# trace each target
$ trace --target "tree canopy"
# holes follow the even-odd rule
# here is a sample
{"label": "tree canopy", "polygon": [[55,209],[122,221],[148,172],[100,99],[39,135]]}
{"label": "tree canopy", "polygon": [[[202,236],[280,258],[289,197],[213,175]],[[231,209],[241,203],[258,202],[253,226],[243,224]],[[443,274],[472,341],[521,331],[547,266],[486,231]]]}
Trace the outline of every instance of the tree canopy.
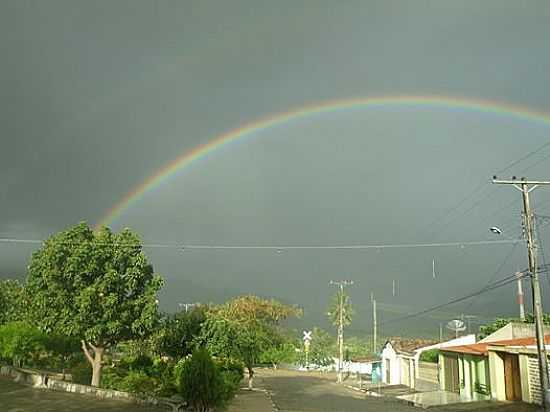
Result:
{"label": "tree canopy", "polygon": [[16,280],[7,279],[9,280],[0,281],[0,325],[14,321],[22,320],[25,316],[25,308],[26,306],[23,302],[23,286]]}
{"label": "tree canopy", "polygon": [[252,387],[253,367],[260,359],[261,354],[272,347],[274,343],[280,341],[279,322],[284,320],[291,316],[301,316],[301,310],[294,306],[286,305],[275,300],[268,300],[253,296],[242,296],[229,301],[222,305],[211,308],[207,314],[202,330],[199,342],[207,347],[213,355],[239,358],[243,362],[248,370],[249,378],[249,387]]}
{"label": "tree canopy", "polygon": [[26,292],[28,297],[30,318],[43,330],[76,337],[82,340],[82,348],[94,371],[92,384],[98,386],[104,349],[122,341],[142,337],[151,332],[157,320],[157,294],[163,282],[159,276],[154,274],[153,269],[142,250],[139,238],[128,229],[116,234],[104,227],[95,233],[86,223],[81,223],[48,239],[41,248],[32,255],[27,278]]}

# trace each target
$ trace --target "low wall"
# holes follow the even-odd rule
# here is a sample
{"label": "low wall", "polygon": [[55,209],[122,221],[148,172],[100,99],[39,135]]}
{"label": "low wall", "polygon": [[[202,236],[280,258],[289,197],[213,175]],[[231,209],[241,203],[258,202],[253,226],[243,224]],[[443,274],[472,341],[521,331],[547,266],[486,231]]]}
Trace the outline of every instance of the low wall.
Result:
{"label": "low wall", "polygon": [[140,404],[146,404],[160,406],[165,406],[174,411],[184,410],[184,404],[181,400],[149,397],[140,397],[130,393],[113,390],[94,387],[60,380],[52,378],[56,374],[41,373],[33,371],[15,368],[10,366],[2,366],[0,369],[0,375],[11,377],[16,382],[39,388],[47,389],[57,391],[68,392],[97,397],[100,399],[108,399],[128,401]]}
{"label": "low wall", "polygon": [[419,362],[418,371],[418,379],[420,379],[428,382],[437,383],[439,382],[438,377],[439,373],[438,372],[438,363],[423,362]]}

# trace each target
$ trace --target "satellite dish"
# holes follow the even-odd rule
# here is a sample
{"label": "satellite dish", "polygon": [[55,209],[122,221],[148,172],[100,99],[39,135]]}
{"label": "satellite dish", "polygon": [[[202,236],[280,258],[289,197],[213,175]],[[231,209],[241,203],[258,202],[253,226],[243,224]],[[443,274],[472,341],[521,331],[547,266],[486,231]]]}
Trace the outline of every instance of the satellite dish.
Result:
{"label": "satellite dish", "polygon": [[455,332],[455,336],[458,337],[458,333],[461,332],[465,331],[466,329],[465,323],[461,320],[456,319],[448,322],[446,326],[447,328],[448,329]]}
{"label": "satellite dish", "polygon": [[502,235],[502,230],[499,228],[495,226],[494,226],[489,229],[492,233],[500,235],[501,233]]}

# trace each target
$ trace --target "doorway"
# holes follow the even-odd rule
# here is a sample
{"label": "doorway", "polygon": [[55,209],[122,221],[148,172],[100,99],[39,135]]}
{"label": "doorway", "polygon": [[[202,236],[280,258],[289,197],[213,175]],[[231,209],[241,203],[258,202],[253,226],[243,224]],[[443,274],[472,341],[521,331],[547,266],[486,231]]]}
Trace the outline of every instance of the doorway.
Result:
{"label": "doorway", "polygon": [[445,391],[460,393],[460,383],[458,361],[458,357],[454,356],[450,356],[444,355],[444,387]]}
{"label": "doorway", "polygon": [[522,399],[521,388],[521,381],[519,365],[519,356],[515,354],[504,353],[504,366],[505,388],[506,400],[513,401],[519,401]]}

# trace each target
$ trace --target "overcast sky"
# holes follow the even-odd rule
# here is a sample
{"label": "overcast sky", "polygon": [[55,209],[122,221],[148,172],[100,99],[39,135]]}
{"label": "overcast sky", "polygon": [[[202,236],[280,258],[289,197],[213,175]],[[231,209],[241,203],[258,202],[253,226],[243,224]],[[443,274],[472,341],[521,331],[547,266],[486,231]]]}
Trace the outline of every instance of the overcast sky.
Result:
{"label": "overcast sky", "polygon": [[[547,1],[301,1],[1,0],[0,5],[0,237],[40,240],[84,219],[94,225],[126,193],[171,160],[223,133],[258,119],[305,105],[337,99],[399,95],[433,95],[491,100],[550,113],[550,6]],[[251,139],[230,145],[188,168],[145,195],[112,224],[114,230],[129,226],[147,242],[175,244],[279,245],[382,244],[493,240],[489,226],[503,227],[501,239],[521,236],[519,192],[510,187],[495,187],[488,182],[493,173],[549,141],[550,125],[475,111],[394,105],[386,107],[343,110],[299,119],[255,134]],[[347,278],[356,280],[351,292],[358,313],[354,327],[356,334],[371,328],[370,293],[377,295],[383,320],[460,296],[526,266],[525,245],[501,245],[356,251],[182,251],[175,249],[147,249],[148,257],[167,282],[161,298],[163,309],[175,310],[177,302],[220,301],[236,294],[253,293],[303,305],[306,315],[302,325],[310,327],[322,318],[331,293],[329,279]],[[517,313],[513,286],[447,309],[441,320],[449,320],[462,312],[486,316]],[[33,246],[0,243],[0,276],[23,278]],[[550,179],[550,146],[504,172]],[[550,188],[533,192],[539,214],[550,214]],[[440,319],[423,318],[415,321],[436,333]],[[407,323],[389,325],[381,334],[398,333]],[[550,289],[546,286],[544,304],[550,309]],[[436,261],[437,280],[432,279],[432,260]],[[397,297],[392,294],[392,279],[397,280]]]}

